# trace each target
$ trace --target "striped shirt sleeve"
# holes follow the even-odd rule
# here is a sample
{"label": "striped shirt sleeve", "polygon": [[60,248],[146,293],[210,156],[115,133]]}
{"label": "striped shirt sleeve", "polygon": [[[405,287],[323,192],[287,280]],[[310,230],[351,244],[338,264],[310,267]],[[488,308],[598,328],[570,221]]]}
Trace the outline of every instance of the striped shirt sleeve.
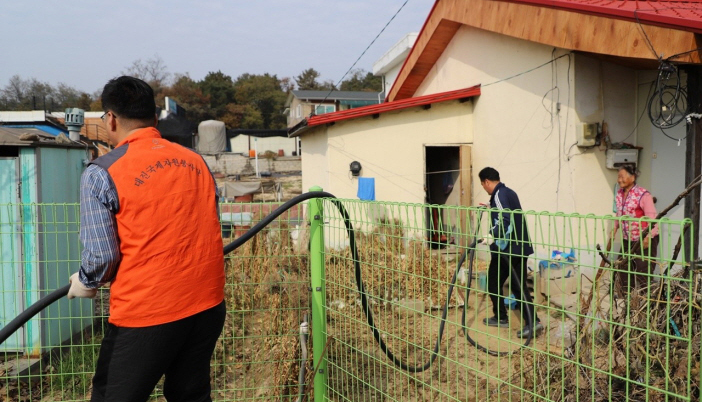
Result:
{"label": "striped shirt sleeve", "polygon": [[80,212],[81,216],[80,231],[80,239],[84,247],[81,258],[81,267],[79,273],[79,278],[82,284],[89,288],[96,288],[109,282],[114,278],[121,258],[119,247],[119,240],[115,215],[118,210],[119,204],[116,189],[107,172],[102,168],[96,165],[89,165],[81,177],[80,196]]}
{"label": "striped shirt sleeve", "polygon": [[[494,238],[505,238],[505,233],[511,222],[510,216],[510,212],[503,212],[499,211],[501,212],[497,212],[498,219],[494,223],[493,227],[491,229],[491,233]],[[508,204],[509,200],[505,197],[501,199],[500,190],[497,190],[494,196],[495,205],[498,210],[511,209],[510,204],[505,205],[504,201],[507,201]]]}

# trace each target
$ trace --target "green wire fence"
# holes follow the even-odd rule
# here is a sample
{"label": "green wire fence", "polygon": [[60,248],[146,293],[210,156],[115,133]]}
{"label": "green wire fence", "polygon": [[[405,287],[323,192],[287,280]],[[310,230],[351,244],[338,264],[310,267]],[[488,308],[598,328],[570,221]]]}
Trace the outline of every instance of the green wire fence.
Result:
{"label": "green wire fence", "polygon": [[[508,327],[487,327],[482,320],[493,315],[487,269],[491,256],[500,270],[509,272],[510,246],[491,254],[487,245],[472,245],[475,239],[484,237],[494,222],[486,209],[342,200],[353,228],[357,253],[354,259],[346,223],[332,200],[317,200],[295,207],[227,257],[227,322],[212,359],[213,400],[223,401],[257,400],[406,401],[695,401],[700,399],[700,343],[702,290],[699,273],[692,259],[691,221],[621,220],[619,226],[645,222],[649,229],[657,225],[658,236],[647,249],[628,244],[619,229],[607,251],[608,241],[616,218],[570,214],[501,211],[512,222],[522,215],[535,251],[526,261],[527,280],[521,285],[530,289],[534,298],[530,306],[544,328],[526,347],[517,334],[524,324],[520,310],[528,308],[511,297],[520,284],[507,280],[497,299],[506,306]],[[61,300],[34,319],[0,347],[0,401],[90,400],[90,383],[108,312],[109,289],[103,289],[96,300]],[[70,204],[0,205],[0,327],[43,295],[63,285],[80,264],[78,205]],[[251,227],[280,204],[221,204],[222,230],[225,244]],[[386,351],[413,368],[434,360],[427,369],[417,373],[402,369],[386,356]],[[469,277],[468,260],[458,269],[462,254],[474,250],[475,260]],[[368,304],[365,310],[356,275],[357,262]],[[368,320],[369,313],[386,350],[379,346]],[[309,339],[300,335],[300,323],[309,321]],[[466,337],[500,355],[495,356],[473,346]],[[446,299],[455,273],[456,279],[451,299]],[[159,385],[152,400],[163,400]],[[434,352],[442,323],[442,338]]]}

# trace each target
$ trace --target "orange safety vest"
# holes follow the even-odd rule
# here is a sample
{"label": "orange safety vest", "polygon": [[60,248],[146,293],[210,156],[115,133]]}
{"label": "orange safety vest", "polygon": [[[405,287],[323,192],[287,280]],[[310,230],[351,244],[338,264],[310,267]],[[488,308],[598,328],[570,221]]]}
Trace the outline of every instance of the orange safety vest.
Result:
{"label": "orange safety vest", "polygon": [[108,172],[116,188],[119,204],[116,219],[120,244],[121,260],[110,290],[110,322],[116,326],[129,327],[143,327],[167,323],[191,316],[219,304],[224,298],[224,270],[223,245],[216,205],[215,183],[203,158],[191,150],[163,139],[156,128],[143,128],[132,133],[111,152],[93,161]]}

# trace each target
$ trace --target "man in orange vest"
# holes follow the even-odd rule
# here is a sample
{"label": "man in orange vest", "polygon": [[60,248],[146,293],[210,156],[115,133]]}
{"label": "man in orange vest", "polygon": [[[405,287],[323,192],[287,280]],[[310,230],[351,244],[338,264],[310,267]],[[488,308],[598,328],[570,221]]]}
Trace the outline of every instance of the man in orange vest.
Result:
{"label": "man in orange vest", "polygon": [[136,78],[123,76],[109,81],[102,91],[103,121],[115,150],[89,163],[81,179],[81,221],[80,236],[84,246],[80,270],[71,276],[68,297],[94,297],[100,286],[110,283],[110,318],[100,351],[93,383],[92,401],[146,401],[161,377],[165,375],[164,394],[168,401],[210,401],[210,360],[225,320],[223,247],[218,214],[218,196],[216,184],[202,157],[191,150],[163,139],[155,127],[157,122],[153,91],[147,83]]}

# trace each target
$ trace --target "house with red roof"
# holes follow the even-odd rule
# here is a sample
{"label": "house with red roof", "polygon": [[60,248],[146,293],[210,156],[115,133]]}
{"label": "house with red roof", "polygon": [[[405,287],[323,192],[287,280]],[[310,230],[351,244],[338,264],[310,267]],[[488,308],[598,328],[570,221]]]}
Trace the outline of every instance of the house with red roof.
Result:
{"label": "house with red roof", "polygon": [[[659,211],[670,203],[699,172],[702,159],[700,114],[702,101],[702,71],[700,64],[702,24],[702,2],[570,0],[437,0],[383,104],[307,117],[289,130],[289,135],[301,137],[303,182],[305,189],[317,184],[339,197],[355,198],[363,178],[372,178],[376,200],[473,206],[488,199],[476,175],[485,165],[496,168],[507,185],[516,190],[525,209],[601,215],[611,214],[618,165],[635,162],[641,173],[639,183],[655,195]],[[691,217],[698,223],[699,191],[687,203],[671,211],[669,218]],[[355,174],[349,168],[354,161],[362,168]]]}

